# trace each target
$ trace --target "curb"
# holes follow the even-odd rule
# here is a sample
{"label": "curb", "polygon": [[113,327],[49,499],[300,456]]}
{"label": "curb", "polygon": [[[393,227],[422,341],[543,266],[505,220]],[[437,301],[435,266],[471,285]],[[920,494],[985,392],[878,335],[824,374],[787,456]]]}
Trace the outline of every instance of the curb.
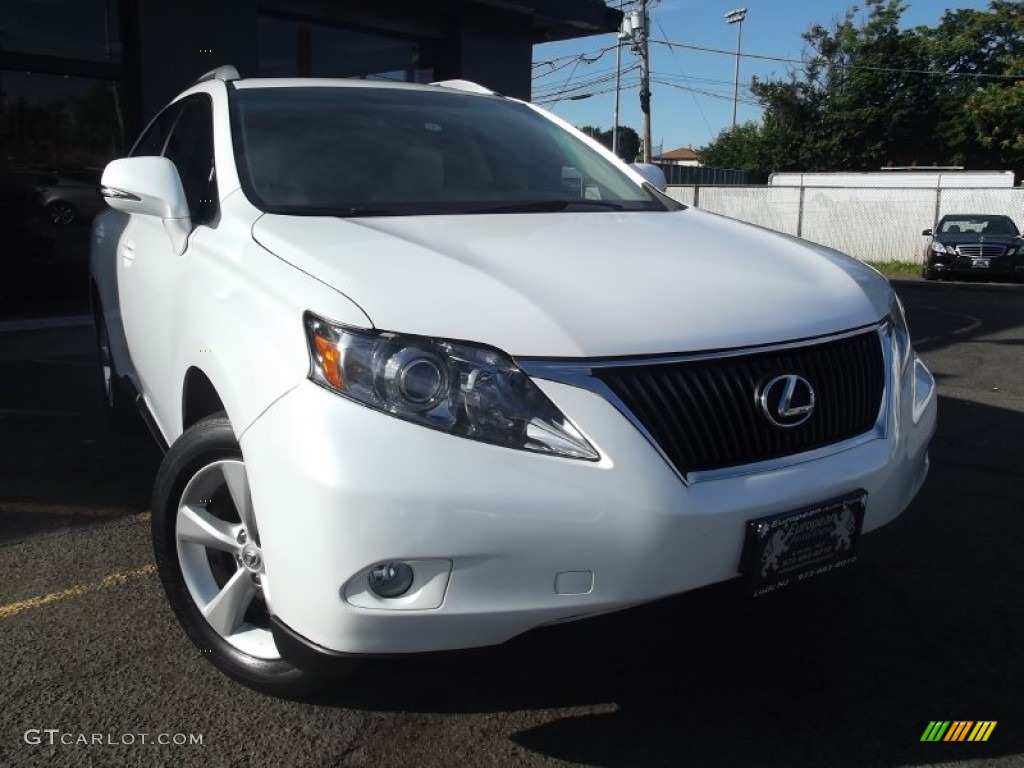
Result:
{"label": "curb", "polygon": [[0,334],[68,328],[89,326],[92,322],[91,316],[87,314],[82,315],[62,316],[33,318],[20,320],[0,321]]}

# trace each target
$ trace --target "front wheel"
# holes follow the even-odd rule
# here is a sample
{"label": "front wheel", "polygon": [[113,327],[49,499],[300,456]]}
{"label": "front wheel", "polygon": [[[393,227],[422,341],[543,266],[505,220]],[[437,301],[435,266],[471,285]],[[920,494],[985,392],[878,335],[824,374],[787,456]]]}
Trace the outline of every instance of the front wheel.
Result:
{"label": "front wheel", "polygon": [[185,632],[199,650],[224,673],[249,687],[279,696],[300,696],[319,688],[324,679],[296,667],[281,657],[273,638],[263,584],[269,576],[265,568],[251,495],[246,464],[227,417],[221,413],[195,423],[171,446],[158,471],[152,506],[152,537],[159,575],[170,603]]}

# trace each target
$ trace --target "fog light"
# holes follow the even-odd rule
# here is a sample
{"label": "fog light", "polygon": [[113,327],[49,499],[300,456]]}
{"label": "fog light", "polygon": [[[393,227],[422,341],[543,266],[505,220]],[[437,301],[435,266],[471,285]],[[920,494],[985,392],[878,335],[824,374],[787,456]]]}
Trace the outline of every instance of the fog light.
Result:
{"label": "fog light", "polygon": [[395,598],[407,593],[413,582],[413,570],[408,564],[401,562],[387,562],[373,567],[368,574],[368,584],[372,592],[383,598]]}

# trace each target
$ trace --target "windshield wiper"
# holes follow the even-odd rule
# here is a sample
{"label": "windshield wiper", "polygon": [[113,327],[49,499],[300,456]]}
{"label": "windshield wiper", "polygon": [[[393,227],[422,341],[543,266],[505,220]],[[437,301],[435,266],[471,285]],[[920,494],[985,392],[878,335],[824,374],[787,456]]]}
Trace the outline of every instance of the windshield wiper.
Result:
{"label": "windshield wiper", "polygon": [[624,210],[624,205],[612,202],[581,199],[577,200],[552,199],[550,200],[538,200],[488,206],[471,209],[465,212],[473,214],[508,213],[555,212],[591,208],[599,208],[609,210]]}

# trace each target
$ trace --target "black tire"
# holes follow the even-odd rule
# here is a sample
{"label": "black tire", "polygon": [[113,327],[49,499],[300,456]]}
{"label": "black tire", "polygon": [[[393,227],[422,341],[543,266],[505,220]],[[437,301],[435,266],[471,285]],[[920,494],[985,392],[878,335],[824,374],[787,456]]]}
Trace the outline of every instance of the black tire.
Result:
{"label": "black tire", "polygon": [[75,222],[78,218],[78,213],[74,206],[67,202],[62,200],[57,200],[48,204],[45,209],[49,220],[53,224],[57,226],[68,226]]}
{"label": "black tire", "polygon": [[[190,483],[204,473],[207,478],[226,462],[245,462],[228,418],[222,412],[197,422],[175,441],[164,458],[157,475],[152,504],[152,539],[159,576],[171,606],[186,634],[202,655],[229,677],[255,690],[287,698],[305,697],[323,687],[336,674],[302,670],[282,658],[262,658],[243,651],[215,629],[203,614],[185,579],[182,558],[179,554],[177,524],[184,493],[196,485]],[[262,629],[270,626],[261,588],[255,587],[258,599],[250,598],[239,622],[242,627]],[[244,527],[228,490],[219,496],[214,492],[212,502],[203,509],[217,519]],[[207,548],[205,554],[218,588],[239,575],[237,571],[222,579],[216,577],[216,557],[233,557],[238,571],[245,569],[238,556]],[[195,561],[186,566],[193,570]],[[253,538],[258,545],[258,531]]]}
{"label": "black tire", "polygon": [[129,389],[115,368],[110,350],[109,335],[101,306],[97,302],[94,307],[94,330],[100,389],[106,411],[112,427],[116,432],[127,433],[137,432],[142,422]]}
{"label": "black tire", "polygon": [[936,280],[937,277],[934,271],[926,264],[922,267],[922,276],[925,280],[932,281]]}

